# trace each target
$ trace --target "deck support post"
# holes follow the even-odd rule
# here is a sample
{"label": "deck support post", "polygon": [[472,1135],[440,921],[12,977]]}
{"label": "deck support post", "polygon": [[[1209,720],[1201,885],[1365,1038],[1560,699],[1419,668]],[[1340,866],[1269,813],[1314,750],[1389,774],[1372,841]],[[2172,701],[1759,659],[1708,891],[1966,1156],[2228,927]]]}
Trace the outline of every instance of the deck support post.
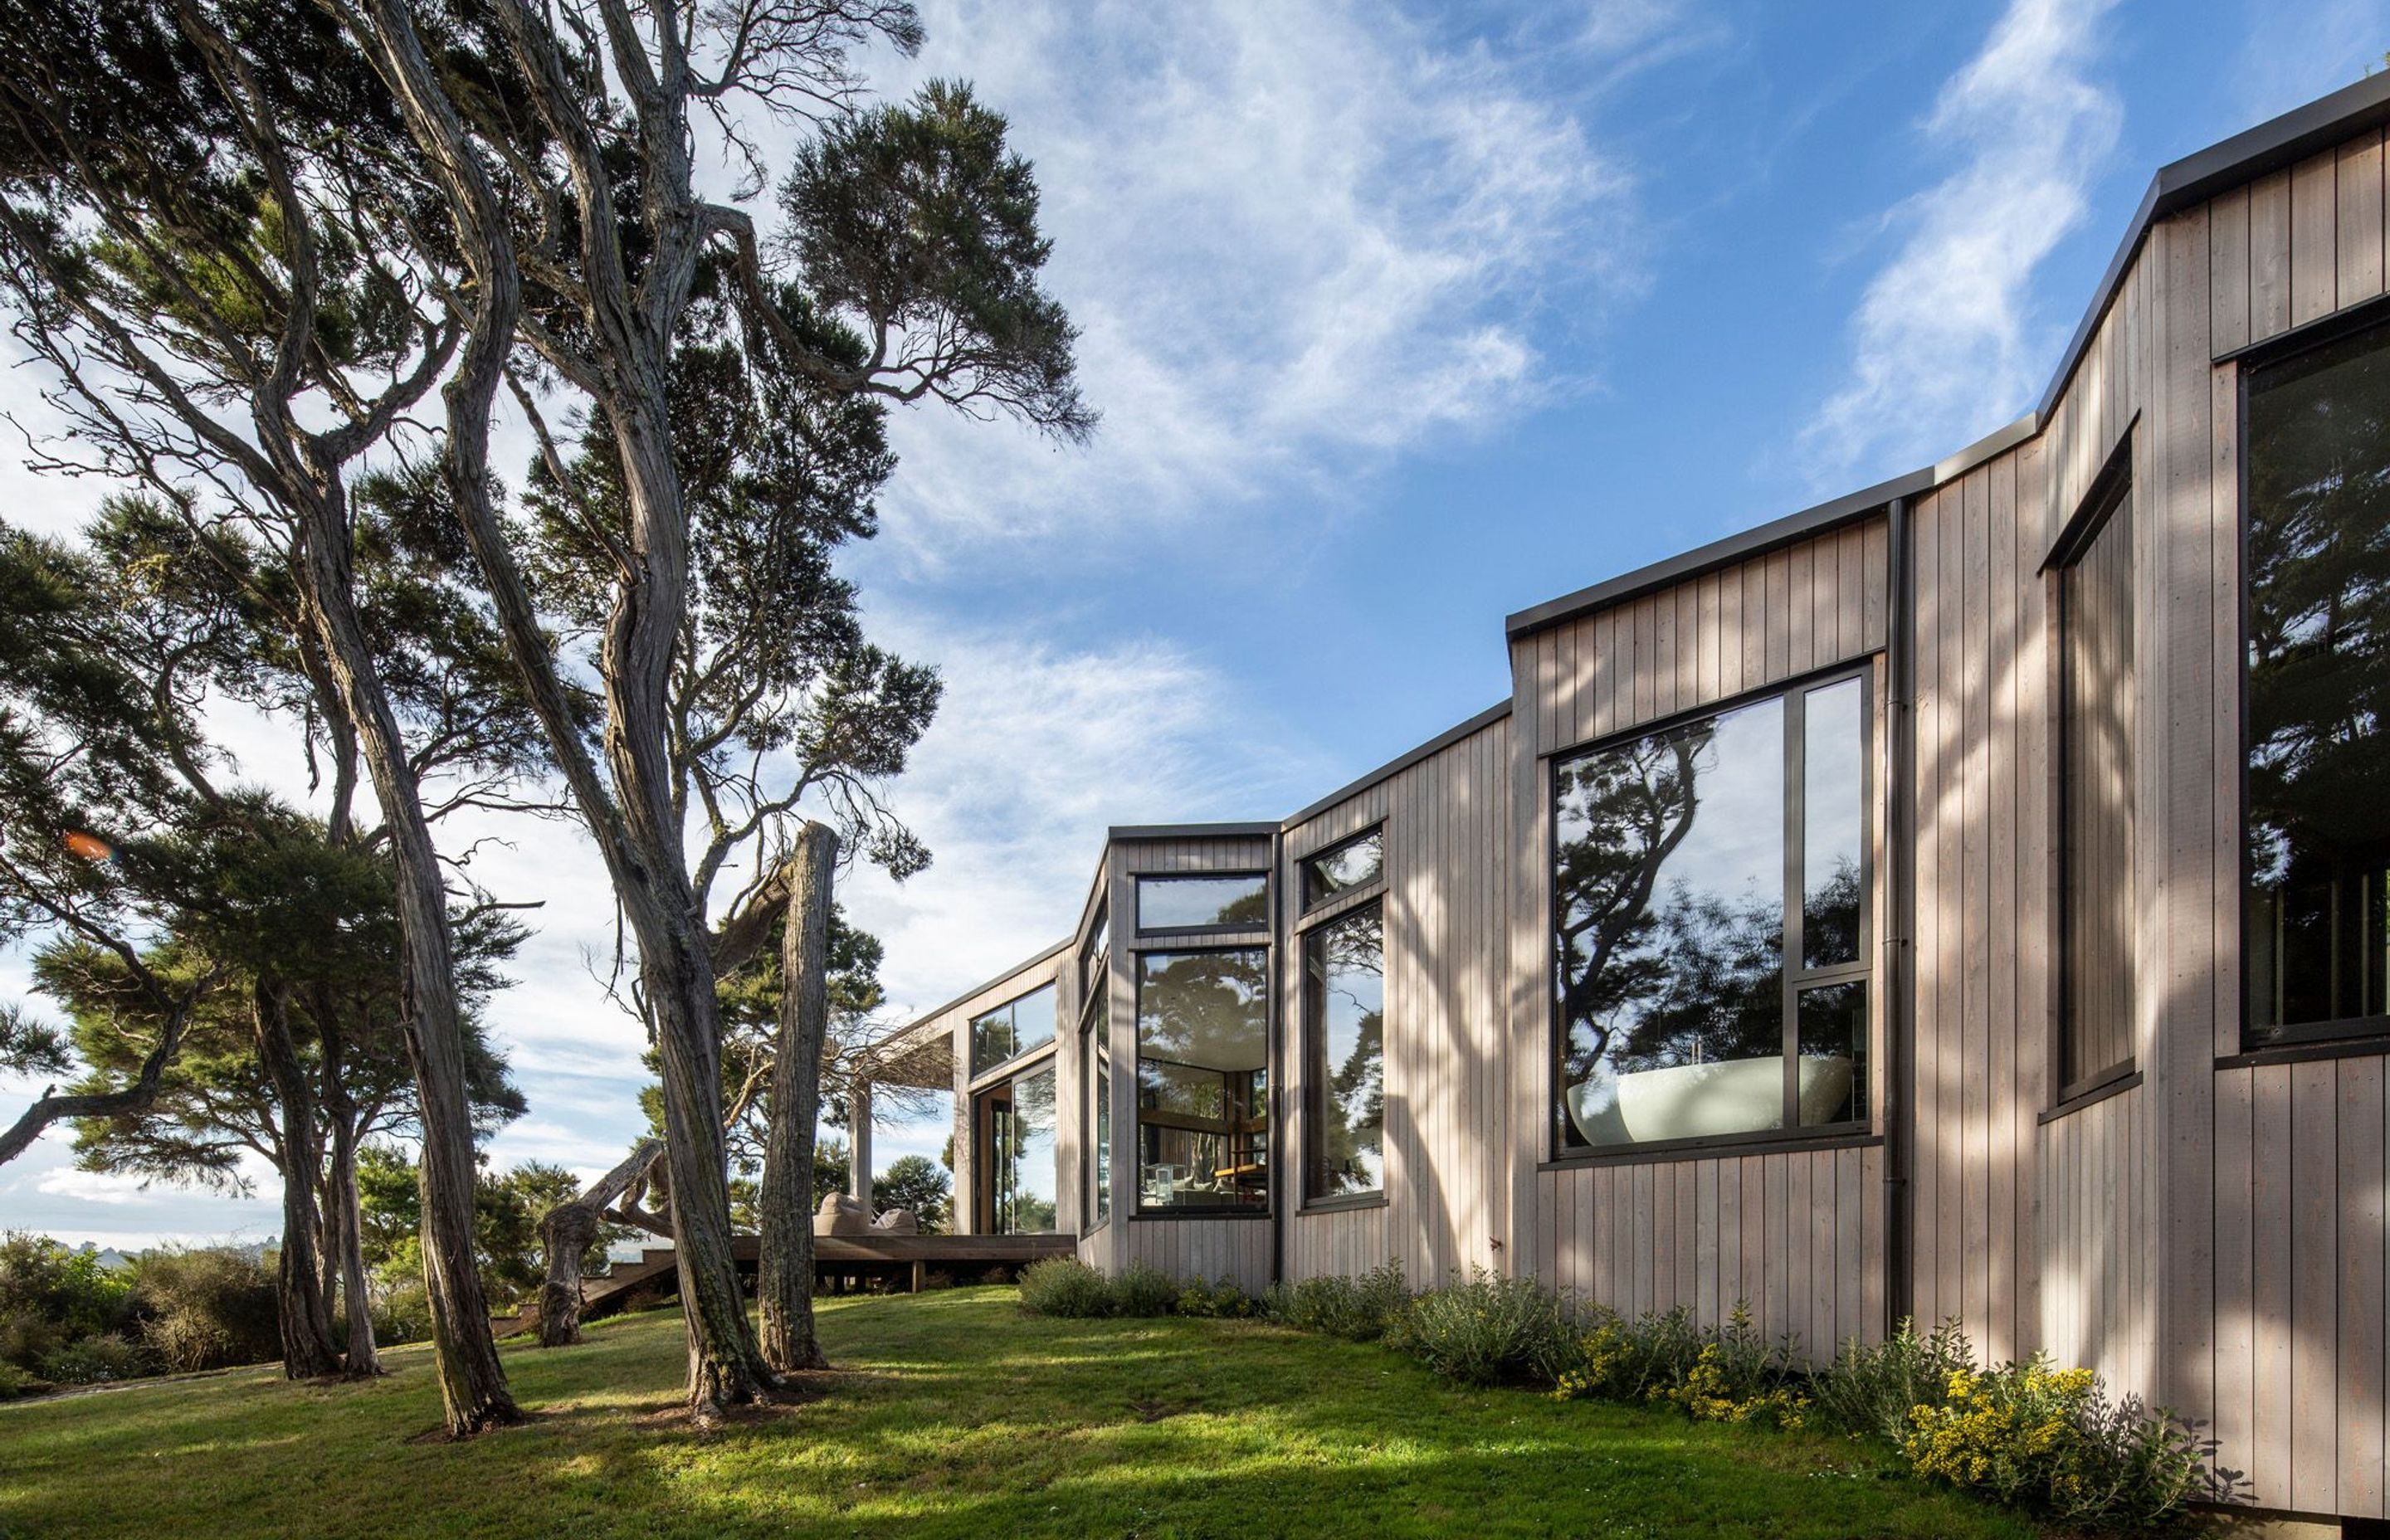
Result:
{"label": "deck support post", "polygon": [[849,1092],[850,1167],[849,1194],[867,1204],[871,1202],[872,1150],[872,1100],[870,1082],[858,1075]]}

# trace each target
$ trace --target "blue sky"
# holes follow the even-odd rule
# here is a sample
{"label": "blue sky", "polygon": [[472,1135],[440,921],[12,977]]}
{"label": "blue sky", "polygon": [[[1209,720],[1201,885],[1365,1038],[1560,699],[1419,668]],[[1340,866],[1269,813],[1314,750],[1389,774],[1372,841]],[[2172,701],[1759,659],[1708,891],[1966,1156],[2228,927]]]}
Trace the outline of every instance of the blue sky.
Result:
{"label": "blue sky", "polygon": [[[1071,925],[1108,823],[1279,816],[1508,693],[1500,620],[1508,611],[1935,459],[2033,404],[2154,167],[2352,81],[2390,49],[2390,1],[1771,5],[1756,0],[1603,0],[1572,6],[1223,5],[925,0],[929,47],[876,73],[893,90],[933,75],[973,79],[1038,166],[1054,247],[1050,282],[1081,324],[1086,391],[1106,417],[1093,445],[1058,450],[1004,424],[908,412],[880,541],[848,562],[882,639],[946,671],[948,704],[896,797],[937,857],[904,888],[858,875],[846,901],[889,943],[888,982],[900,1007],[928,1007],[1049,943]],[[634,1130],[639,1030],[603,1003],[587,969],[611,943],[601,873],[568,828],[511,828],[476,868],[508,895],[544,898],[540,935],[494,1016],[533,1107],[495,1154],[604,1168]],[[122,1243],[273,1231],[273,1206],[72,1172],[59,1136],[0,1173],[0,1224]],[[88,493],[0,472],[10,517],[71,527]],[[274,781],[291,755],[263,724],[225,724],[254,775]],[[880,1160],[938,1146],[942,1126],[884,1127]],[[0,996],[18,993],[22,962],[0,958]]]}

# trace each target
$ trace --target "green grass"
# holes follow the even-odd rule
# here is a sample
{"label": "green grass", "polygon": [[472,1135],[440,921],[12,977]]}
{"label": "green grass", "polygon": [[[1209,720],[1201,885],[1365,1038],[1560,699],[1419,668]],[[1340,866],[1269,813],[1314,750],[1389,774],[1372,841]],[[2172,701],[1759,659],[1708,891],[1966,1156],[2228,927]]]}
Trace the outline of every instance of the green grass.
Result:
{"label": "green grass", "polygon": [[1672,1415],[1448,1385],[1391,1352],[1240,1321],[1059,1321],[1023,1316],[1009,1288],[823,1303],[823,1336],[843,1375],[806,1404],[702,1435],[676,1418],[683,1348],[676,1312],[603,1322],[574,1350],[509,1349],[511,1382],[536,1420],[459,1446],[407,1442],[438,1423],[437,1392],[421,1350],[397,1350],[387,1380],[356,1386],[292,1386],[262,1370],[0,1408],[0,1536],[468,1536],[902,1535],[1391,1536],[1399,1535],[2026,1536],[2031,1526],[1901,1476],[1864,1446],[1841,1439],[1691,1425]]}

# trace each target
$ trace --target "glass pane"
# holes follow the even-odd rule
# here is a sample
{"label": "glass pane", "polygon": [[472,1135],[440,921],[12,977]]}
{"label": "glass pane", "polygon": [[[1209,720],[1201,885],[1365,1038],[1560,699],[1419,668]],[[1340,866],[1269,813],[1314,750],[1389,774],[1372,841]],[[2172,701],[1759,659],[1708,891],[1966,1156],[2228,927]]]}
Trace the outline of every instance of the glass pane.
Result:
{"label": "glass pane", "polygon": [[1859,961],[1864,902],[1862,877],[1866,815],[1864,778],[1865,729],[1861,681],[1854,678],[1807,692],[1805,700],[1803,822],[1803,958],[1805,968],[1828,967]]}
{"label": "glass pane", "polygon": [[1374,831],[1310,858],[1304,863],[1305,907],[1314,905],[1336,894],[1377,880],[1382,870],[1382,833]]}
{"label": "glass pane", "polygon": [[1262,926],[1267,923],[1266,878],[1255,876],[1143,878],[1137,879],[1138,927],[1145,931],[1229,926]]}
{"label": "glass pane", "polygon": [[1097,1224],[1109,1220],[1111,1203],[1111,1072],[1108,1055],[1098,1053],[1094,1084],[1094,1209]]}
{"label": "glass pane", "polygon": [[2062,732],[2062,882],[2061,1085],[2077,1083],[2129,1059],[2135,905],[2131,874],[2134,814],[2136,685],[2132,614],[2132,506],[2128,498],[2113,509],[2079,558],[2062,574],[2060,597]]}
{"label": "glass pane", "polygon": [[1773,699],[1562,763],[1556,768],[1556,957],[1563,1038],[1558,1127],[1564,1145],[1614,1145],[1767,1130],[1783,1126],[1784,709]]}
{"label": "glass pane", "polygon": [[974,1019],[971,1023],[971,1073],[975,1077],[1014,1057],[1013,1017],[1009,1004]]}
{"label": "glass pane", "polygon": [[1057,1217],[1058,1161],[1055,1072],[1051,1064],[1013,1082],[1013,1173],[1009,1233],[1039,1233],[1054,1231]]}
{"label": "glass pane", "polygon": [[1308,1197],[1320,1199],[1375,1192],[1382,1187],[1383,1119],[1383,952],[1381,910],[1375,902],[1314,930],[1305,938],[1306,1110],[1310,1161]]}
{"label": "glass pane", "polygon": [[1863,980],[1801,991],[1798,1010],[1798,1104],[1802,1126],[1863,1122],[1867,1117],[1867,985]]}
{"label": "glass pane", "polygon": [[1226,951],[1142,954],[1137,960],[1139,1207],[1147,1209],[1216,1208],[1262,1209],[1267,1202],[1267,952],[1262,948]]}
{"label": "glass pane", "polygon": [[1048,984],[1013,1002],[1014,1039],[1013,1054],[1018,1056],[1052,1042],[1058,1032],[1059,996],[1055,985]]}
{"label": "glass pane", "polygon": [[2247,968],[2250,1025],[2257,1037],[2384,1014],[2390,970],[2382,900],[2390,871],[2390,754],[2383,730],[2390,704],[2390,354],[2378,329],[2328,345],[2252,377],[2248,401],[2247,611]]}

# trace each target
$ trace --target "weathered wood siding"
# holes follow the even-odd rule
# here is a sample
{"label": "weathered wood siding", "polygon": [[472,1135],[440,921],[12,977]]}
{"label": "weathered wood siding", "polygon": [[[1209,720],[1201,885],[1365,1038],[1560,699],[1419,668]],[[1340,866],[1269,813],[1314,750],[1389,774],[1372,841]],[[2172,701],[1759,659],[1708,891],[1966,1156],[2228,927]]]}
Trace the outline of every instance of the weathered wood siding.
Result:
{"label": "weathered wood siding", "polygon": [[[1549,756],[1596,739],[1876,654],[1884,647],[1889,572],[1886,520],[1876,516],[1521,638],[1513,646],[1515,734],[1512,965],[1512,1267],[1630,1313],[1684,1305],[1710,1323],[1745,1301],[1766,1334],[1797,1333],[1814,1353],[1829,1353],[1842,1338],[1882,1333],[1883,1176],[1880,1144],[1696,1159],[1649,1157],[1547,1165],[1552,1127],[1549,976]],[[1882,668],[1870,684],[1872,784],[1882,784]],[[1881,1107],[1881,991],[1870,1004],[1870,1107]],[[1881,872],[1881,815],[1870,832]]]}
{"label": "weathered wood siding", "polygon": [[[1281,1198],[1287,1204],[1286,1276],[1352,1276],[1394,1260],[1416,1286],[1499,1261],[1496,1244],[1507,1232],[1510,1042],[1508,1011],[1507,844],[1510,837],[1510,719],[1506,716],[1290,829],[1279,882],[1291,908],[1299,905],[1301,860],[1375,824],[1384,830],[1384,1206],[1301,1213],[1303,1161],[1299,1127],[1286,1143]],[[1303,1107],[1301,940],[1296,934],[1287,943],[1279,974],[1289,1110]],[[1323,919],[1369,901],[1358,893],[1320,906]]]}

